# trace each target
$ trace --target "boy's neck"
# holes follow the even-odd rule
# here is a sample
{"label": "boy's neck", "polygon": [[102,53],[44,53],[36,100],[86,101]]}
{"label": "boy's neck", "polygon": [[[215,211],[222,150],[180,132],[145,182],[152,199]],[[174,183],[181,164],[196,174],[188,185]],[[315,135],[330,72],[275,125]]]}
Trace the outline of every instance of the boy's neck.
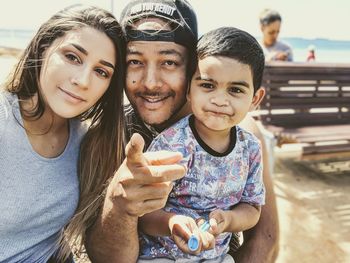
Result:
{"label": "boy's neck", "polygon": [[193,116],[194,120],[193,126],[201,140],[214,151],[220,153],[225,153],[230,147],[232,142],[231,141],[231,131],[232,127],[228,129],[219,131],[210,129],[205,126],[195,118],[194,114]]}

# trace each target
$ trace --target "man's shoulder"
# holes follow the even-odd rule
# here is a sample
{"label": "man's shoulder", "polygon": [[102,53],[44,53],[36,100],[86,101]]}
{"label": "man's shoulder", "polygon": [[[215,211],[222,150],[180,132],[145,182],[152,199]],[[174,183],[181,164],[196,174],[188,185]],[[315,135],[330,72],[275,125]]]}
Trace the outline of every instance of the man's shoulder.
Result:
{"label": "man's shoulder", "polygon": [[137,114],[132,106],[133,105],[128,104],[126,105],[124,105],[124,109],[125,121],[127,126],[141,125],[144,126],[143,124],[144,124],[143,122]]}
{"label": "man's shoulder", "polygon": [[136,114],[132,106],[130,105],[132,104],[128,104],[124,105],[124,112],[127,123],[128,123],[128,121],[134,118],[136,118]]}
{"label": "man's shoulder", "polygon": [[145,142],[145,147],[146,149],[156,135],[152,133],[138,115],[132,106],[132,105],[128,104],[124,105],[125,125],[125,136],[126,142],[128,142],[134,133],[138,133],[144,138]]}

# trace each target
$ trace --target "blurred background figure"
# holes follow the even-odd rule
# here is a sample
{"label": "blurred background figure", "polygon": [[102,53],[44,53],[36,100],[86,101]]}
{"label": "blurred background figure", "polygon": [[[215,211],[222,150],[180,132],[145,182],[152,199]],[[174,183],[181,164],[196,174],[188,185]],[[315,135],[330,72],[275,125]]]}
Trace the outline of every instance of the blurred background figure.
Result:
{"label": "blurred background figure", "polygon": [[307,62],[311,62],[316,60],[315,53],[315,46],[313,45],[309,45],[308,49]]}
{"label": "blurred background figure", "polygon": [[269,9],[264,9],[261,13],[259,18],[260,20],[260,24],[261,30],[263,35],[260,43],[264,51],[266,61],[277,61],[275,60],[284,61],[293,61],[293,56],[291,47],[285,43],[278,41],[278,36],[280,32],[281,25],[282,19],[280,15],[277,11]]}

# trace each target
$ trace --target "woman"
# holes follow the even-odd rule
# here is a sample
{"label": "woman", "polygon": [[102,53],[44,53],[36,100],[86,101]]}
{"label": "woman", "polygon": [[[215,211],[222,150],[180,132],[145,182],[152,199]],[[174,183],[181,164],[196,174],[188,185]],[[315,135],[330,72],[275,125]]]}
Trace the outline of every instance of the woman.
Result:
{"label": "woman", "polygon": [[[103,142],[99,149],[91,148],[93,152],[106,151],[113,162],[111,169],[118,166],[122,160],[123,114],[122,116],[125,52],[125,42],[120,26],[111,14],[101,9],[94,7],[73,6],[57,13],[42,25],[24,52],[11,78],[0,93],[0,175],[1,179],[0,204],[0,262],[47,262],[50,257],[60,250],[57,260],[62,263],[69,253],[67,246],[59,250],[63,243],[63,229],[71,219],[77,207],[79,198],[79,179],[77,173],[77,165],[81,140],[88,128],[82,121],[90,119],[90,127],[86,135],[85,142],[94,134],[101,135]],[[67,229],[68,238],[72,236],[76,229],[74,219]],[[114,116],[112,125],[108,119]],[[98,160],[98,156],[94,156],[93,162]],[[81,186],[83,194],[85,184]],[[97,135],[94,140],[99,140]]]}

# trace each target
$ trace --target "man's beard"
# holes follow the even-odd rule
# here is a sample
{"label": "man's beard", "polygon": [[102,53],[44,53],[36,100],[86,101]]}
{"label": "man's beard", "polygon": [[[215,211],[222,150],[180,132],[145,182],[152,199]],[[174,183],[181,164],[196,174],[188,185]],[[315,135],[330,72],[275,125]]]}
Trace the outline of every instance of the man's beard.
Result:
{"label": "man's beard", "polygon": [[177,114],[187,102],[186,98],[186,94],[183,94],[183,98],[180,100],[180,104],[177,106],[172,108],[167,119],[161,122],[155,122],[151,123],[146,119],[148,118],[144,118],[138,109],[136,101],[138,97],[143,99],[148,98],[152,98],[152,97],[156,98],[158,97],[162,99],[165,99],[169,97],[175,97],[176,95],[177,94],[173,91],[167,92],[153,92],[145,91],[143,92],[138,92],[133,96],[135,100],[130,99],[128,93],[127,95],[130,103],[137,114],[141,119],[144,123],[153,127],[158,131],[161,131],[166,128],[173,124],[172,120],[174,116],[178,115]]}

